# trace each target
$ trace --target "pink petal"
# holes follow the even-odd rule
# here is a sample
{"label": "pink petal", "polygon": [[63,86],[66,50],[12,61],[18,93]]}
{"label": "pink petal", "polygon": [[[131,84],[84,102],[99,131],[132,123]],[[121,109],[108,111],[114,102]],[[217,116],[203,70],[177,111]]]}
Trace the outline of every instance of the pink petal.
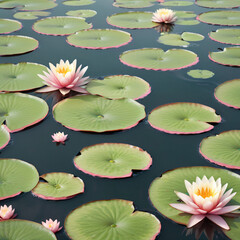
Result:
{"label": "pink petal", "polygon": [[221,216],[215,215],[206,215],[207,218],[214,223],[224,229],[229,230],[230,228],[226,222]]}
{"label": "pink petal", "polygon": [[83,88],[79,87],[75,87],[73,88],[72,89],[72,90],[78,92],[82,93],[86,93],[87,95],[88,91]]}
{"label": "pink petal", "polygon": [[172,204],[170,204],[170,206],[180,211],[192,214],[199,214],[195,209],[185,204],[177,203],[176,204],[174,203]]}
{"label": "pink petal", "polygon": [[175,194],[184,202],[188,205],[189,205],[194,208],[198,208],[198,207],[192,200],[189,196],[183,193],[175,191]]}
{"label": "pink petal", "polygon": [[197,224],[205,218],[205,215],[192,215],[188,223],[187,227],[190,228]]}
{"label": "pink petal", "polygon": [[50,92],[53,91],[58,90],[58,88],[47,86],[49,87],[45,87],[36,91],[38,93]]}
{"label": "pink petal", "polygon": [[236,192],[234,193],[229,196],[225,198],[223,197],[217,206],[218,207],[222,208],[223,207],[236,195]]}
{"label": "pink petal", "polygon": [[220,209],[216,211],[212,210],[214,211],[211,211],[211,214],[218,215],[220,215],[232,212],[239,209],[240,207],[240,205],[235,205],[231,206],[227,206]]}
{"label": "pink petal", "polygon": [[66,95],[67,94],[70,92],[70,89],[62,88],[58,90],[60,91],[62,95]]}

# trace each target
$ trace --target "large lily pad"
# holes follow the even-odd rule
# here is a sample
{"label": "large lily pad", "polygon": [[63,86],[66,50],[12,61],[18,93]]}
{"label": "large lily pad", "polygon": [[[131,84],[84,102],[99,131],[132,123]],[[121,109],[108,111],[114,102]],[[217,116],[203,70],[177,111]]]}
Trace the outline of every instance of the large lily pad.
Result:
{"label": "large lily pad", "polygon": [[19,93],[0,93],[0,123],[6,122],[5,123],[8,128],[10,132],[14,132],[19,131],[27,127],[35,124],[39,122],[47,116],[48,110],[48,106],[46,102],[40,98],[33,96],[25,94]]}
{"label": "large lily pad", "polygon": [[161,5],[166,6],[188,6],[193,5],[193,2],[187,1],[165,1],[167,2],[162,2]]}
{"label": "large lily pad", "polygon": [[93,10],[81,9],[79,10],[75,10],[66,12],[66,15],[78,17],[87,18],[95,16],[97,13],[97,12]]}
{"label": "large lily pad", "polygon": [[79,239],[84,240],[92,239],[96,240],[105,239],[103,240],[111,239],[124,240],[128,239],[135,240],[154,240],[159,233],[161,228],[161,225],[158,219],[153,215],[146,212],[134,211],[134,207],[132,202],[125,200],[115,199],[113,200],[107,200],[92,202],[83,205],[72,211],[67,217],[65,221],[65,228],[70,239],[75,240]]}
{"label": "large lily pad", "polygon": [[23,12],[18,12],[13,15],[14,18],[26,20],[32,20],[40,18],[38,17],[43,17],[51,15],[50,14],[50,12],[39,11],[35,11],[29,12],[31,11],[27,11]]}
{"label": "large lily pad", "polygon": [[148,121],[152,127],[164,132],[172,134],[196,134],[208,131],[214,128],[210,123],[218,123],[221,121],[221,117],[215,113],[215,110],[207,106],[201,104],[184,102],[179,102],[170,104],[162,105],[154,109],[149,115]]}
{"label": "large lily pad", "polygon": [[115,26],[120,28],[133,29],[137,29],[152,28],[157,26],[158,24],[154,22],[152,22],[152,15],[154,15],[150,12],[126,12],[122,13],[118,13],[111,16],[107,17],[107,21],[110,25]]}
{"label": "large lily pad", "polygon": [[153,6],[153,4],[154,0],[115,0],[115,3],[114,1],[113,6],[117,7],[126,8],[143,8]]}
{"label": "large lily pad", "polygon": [[47,200],[63,200],[71,198],[83,192],[84,192],[84,185],[83,181],[79,178],[78,177],[74,177],[74,175],[62,172],[56,172],[52,173],[48,173],[41,176],[39,177],[45,181],[39,181],[38,185],[31,191],[34,195]]}
{"label": "large lily pad", "polygon": [[149,168],[152,163],[152,159],[150,155],[145,151],[138,147],[126,144],[118,143],[104,143],[102,144],[98,144],[84,148],[80,151],[80,155],[74,158],[74,163],[77,168],[82,171],[86,173],[94,176],[110,178],[121,178],[130,177],[132,174],[132,170],[145,170]]}
{"label": "large lily pad", "polygon": [[111,29],[91,29],[89,30],[85,30],[77,32],[74,34],[67,37],[67,42],[71,45],[78,47],[90,49],[100,49],[115,48],[128,44],[132,39],[131,35],[127,32]]}
{"label": "large lily pad", "polygon": [[206,79],[210,78],[214,76],[214,73],[213,72],[208,70],[194,69],[195,70],[191,70],[186,73],[193,78]]}
{"label": "large lily pad", "polygon": [[235,45],[240,45],[240,29],[235,29],[230,28],[226,29],[219,29],[213,32],[210,32],[209,37],[213,40],[222,43],[230,44]]}
{"label": "large lily pad", "polygon": [[[6,199],[12,197],[19,195],[22,192],[28,192],[32,190],[36,185],[38,181],[39,176],[37,171],[35,167],[32,165],[26,162],[16,159],[0,159],[0,200]],[[1,230],[0,232],[0,237],[1,235]]]}
{"label": "large lily pad", "polygon": [[175,13],[177,17],[177,22],[176,20],[175,24],[180,25],[196,25],[200,23],[199,21],[195,19],[196,15],[194,12],[190,11],[176,11]]}
{"label": "large lily pad", "polygon": [[91,28],[93,24],[88,24],[85,20],[85,19],[78,17],[62,16],[59,16],[55,17],[50,17],[46,18],[36,21],[33,25],[33,30],[39,33],[49,35],[67,35],[72,34],[78,31]]}
{"label": "large lily pad", "polygon": [[211,8],[235,8],[240,6],[240,1],[238,0],[196,0],[195,3],[200,6],[202,7]]}
{"label": "large lily pad", "polygon": [[101,97],[90,95],[85,95],[81,96],[76,96],[62,101],[55,105],[53,111],[54,118],[59,122],[68,128],[77,131],[88,131],[97,132],[114,131],[132,128],[137,125],[139,121],[145,118],[145,113],[144,106],[140,104],[133,100],[129,99],[112,100]]}
{"label": "large lily pad", "polygon": [[73,6],[82,6],[89,5],[95,3],[95,1],[93,0],[67,0],[69,1],[64,1],[63,3],[64,5]]}
{"label": "large lily pad", "polygon": [[0,224],[0,239],[6,239],[23,240],[57,240],[55,234],[45,227],[40,224],[30,221],[15,219],[16,220],[1,221]]}
{"label": "large lily pad", "polygon": [[45,66],[39,64],[26,62],[21,62],[23,63],[13,64],[0,64],[0,92],[3,91],[23,91],[32,89],[44,86],[42,79],[36,75],[41,73],[47,69]]}
{"label": "large lily pad", "polygon": [[196,14],[194,12],[190,11],[175,11],[175,13],[178,19],[180,18],[181,19],[189,19],[197,17],[196,16]]}
{"label": "large lily pad", "polygon": [[6,34],[17,31],[18,30],[22,28],[22,24],[18,21],[10,19],[0,19],[0,34]]}
{"label": "large lily pad", "polygon": [[141,49],[131,50],[123,52],[120,56],[120,61],[125,64],[131,67],[142,69],[153,70],[160,70],[164,71],[169,70],[174,70],[189,67],[198,63],[199,59],[195,53],[187,50],[181,49],[170,49],[165,52],[159,48],[145,48]]}
{"label": "large lily pad", "polygon": [[30,37],[17,35],[7,35],[5,36],[0,36],[0,55],[10,55],[21,54],[29,52],[35,50],[37,47],[38,49],[38,41],[35,39]]}
{"label": "large lily pad", "polygon": [[96,95],[100,95],[104,97],[113,99],[128,98],[136,100],[142,98],[146,96],[150,93],[151,89],[150,85],[147,82],[140,78],[135,76],[123,75],[115,75],[106,77],[102,80],[91,80],[91,81],[87,86],[87,91],[92,94]]}
{"label": "large lily pad", "polygon": [[0,128],[0,149],[2,149],[9,143],[10,139],[10,135],[5,125],[1,125]]}

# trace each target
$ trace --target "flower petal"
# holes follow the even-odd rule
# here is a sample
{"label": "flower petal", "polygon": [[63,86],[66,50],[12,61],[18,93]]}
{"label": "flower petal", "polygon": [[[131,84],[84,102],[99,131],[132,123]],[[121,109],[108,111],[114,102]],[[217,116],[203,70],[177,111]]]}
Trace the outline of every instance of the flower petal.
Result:
{"label": "flower petal", "polygon": [[187,227],[190,228],[197,224],[205,218],[205,215],[192,215],[188,223]]}
{"label": "flower petal", "polygon": [[185,204],[177,203],[168,204],[170,205],[170,206],[180,211],[185,212],[191,214],[199,214],[195,209]]}
{"label": "flower petal", "polygon": [[50,92],[53,91],[58,90],[58,88],[47,86],[49,87],[45,87],[36,91],[38,93]]}
{"label": "flower petal", "polygon": [[220,215],[232,212],[236,210],[240,209],[240,205],[234,205],[230,206],[227,206],[220,209],[216,211],[212,210],[214,211],[211,211],[211,214],[218,215]]}
{"label": "flower petal", "polygon": [[210,214],[206,215],[207,218],[214,223],[222,228],[226,230],[229,230],[230,228],[224,219],[220,216],[216,215],[211,215]]}

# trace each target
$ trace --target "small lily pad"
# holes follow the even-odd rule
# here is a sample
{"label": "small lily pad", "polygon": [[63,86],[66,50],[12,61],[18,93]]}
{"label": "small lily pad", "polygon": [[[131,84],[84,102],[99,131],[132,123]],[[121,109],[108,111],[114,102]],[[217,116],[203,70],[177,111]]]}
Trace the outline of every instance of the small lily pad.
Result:
{"label": "small lily pad", "polygon": [[62,2],[64,5],[73,6],[82,6],[89,5],[95,3],[95,1],[91,0],[70,0]]}
{"label": "small lily pad", "polygon": [[230,44],[235,45],[240,45],[240,29],[237,29],[230,28],[226,29],[219,29],[213,32],[210,32],[209,37],[213,40],[222,43]]}
{"label": "small lily pad", "polygon": [[[1,200],[17,196],[18,195],[23,192],[28,192],[32,190],[36,185],[38,181],[39,176],[37,171],[35,167],[32,165],[26,162],[16,159],[0,159],[0,200]],[[0,237],[1,235],[1,231],[0,231]]]}
{"label": "small lily pad", "polygon": [[195,70],[191,70],[186,73],[193,78],[206,79],[210,78],[214,76],[214,73],[208,70],[194,69]]}
{"label": "small lily pad", "polygon": [[78,17],[87,18],[95,16],[97,13],[97,12],[93,10],[82,9],[80,10],[75,10],[66,12],[66,15]]}
{"label": "small lily pad", "polygon": [[149,115],[148,121],[152,127],[160,131],[172,134],[197,134],[209,131],[213,129],[213,125],[208,123],[218,123],[221,121],[221,117],[215,113],[215,110],[207,106],[201,104],[193,103],[181,102],[177,102],[179,103],[174,103],[170,104],[162,105],[154,109]]}
{"label": "small lily pad", "polygon": [[147,82],[140,78],[135,76],[123,75],[113,75],[115,76],[110,76],[106,77],[102,80],[91,80],[91,81],[87,86],[87,91],[92,94],[101,96],[112,99],[128,98],[136,100],[144,97],[150,93],[151,89],[150,85]]}
{"label": "small lily pad", "polygon": [[183,40],[181,36],[182,35],[177,34],[173,34],[166,33],[164,34],[163,34],[159,37],[158,41],[163,44],[173,46],[188,46],[189,44],[189,42]]}
{"label": "small lily pad", "polygon": [[104,143],[102,144],[98,144],[84,148],[80,151],[80,155],[74,158],[74,163],[77,168],[85,173],[95,176],[109,178],[123,178],[132,176],[132,170],[148,170],[152,163],[152,159],[150,155],[145,151],[138,147],[126,144],[118,143]]}
{"label": "small lily pad", "polygon": [[195,3],[199,6],[209,8],[236,8],[240,6],[240,1],[238,0],[196,0]]}
{"label": "small lily pad", "polygon": [[115,3],[114,1],[113,6],[117,7],[126,8],[144,8],[153,6],[153,2],[155,1],[152,0],[115,0]]}
{"label": "small lily pad", "polygon": [[0,34],[8,34],[16,31],[22,28],[22,24],[18,21],[10,19],[0,19]]}
{"label": "small lily pad", "polygon": [[14,132],[19,131],[29,126],[31,126],[39,122],[47,116],[48,110],[48,106],[46,102],[40,98],[26,94],[18,93],[0,93],[0,123],[6,122],[5,123],[10,132]]}
{"label": "small lily pad", "polygon": [[177,25],[196,25],[200,23],[199,21],[195,19],[196,15],[194,12],[190,11],[176,11],[175,13],[177,17],[177,21],[174,23]]}
{"label": "small lily pad", "polygon": [[10,139],[10,135],[5,125],[1,125],[0,128],[0,150],[4,148],[9,143]]}
{"label": "small lily pad", "polygon": [[62,172],[56,172],[52,173],[48,173],[41,176],[39,177],[44,180],[44,182],[40,181],[39,182],[36,187],[32,190],[33,195],[37,196],[46,200],[63,200],[71,198],[79,194],[84,192],[84,185],[83,181],[79,178],[71,174]]}
{"label": "small lily pad", "polygon": [[29,12],[31,11],[28,11],[24,12],[18,12],[13,15],[14,18],[26,20],[32,20],[40,18],[38,17],[43,17],[51,15],[50,14],[50,12],[39,11],[35,11]]}
{"label": "small lily pad", "polygon": [[92,28],[92,24],[88,24],[85,20],[86,19],[78,17],[62,16],[58,16],[56,17],[50,17],[46,18],[36,21],[33,25],[33,30],[39,33],[49,35],[69,35],[81,30]]}
{"label": "small lily pad", "polygon": [[174,70],[189,67],[198,63],[199,59],[195,53],[187,50],[181,49],[170,49],[165,52],[159,48],[144,48],[142,49],[131,50],[123,52],[120,56],[120,60],[122,63],[135,68],[150,70],[160,70],[164,71],[169,70]]}
{"label": "small lily pad", "polygon": [[165,1],[167,2],[162,2],[161,5],[166,6],[188,6],[193,5],[193,2],[187,1]]}
{"label": "small lily pad", "polygon": [[196,25],[200,23],[198,20],[192,19],[194,20],[190,19],[178,19],[175,23],[175,24],[180,25],[187,25],[185,26],[190,25]]}
{"label": "small lily pad", "polygon": [[182,39],[186,41],[202,41],[204,38],[204,36],[200,34],[189,32],[183,32],[181,35]]}
{"label": "small lily pad", "polygon": [[111,239],[124,240],[128,239],[135,240],[154,240],[159,233],[161,228],[161,225],[158,219],[153,215],[146,212],[135,211],[132,201],[117,199],[112,200],[105,200],[92,202],[82,205],[71,212],[67,217],[65,221],[65,229],[70,239],[79,239],[83,240],[94,239]]}
{"label": "small lily pad", "polygon": [[67,42],[71,45],[78,47],[90,49],[102,49],[115,48],[128,44],[132,39],[131,35],[127,32],[111,29],[92,29],[88,30],[84,30],[77,32],[74,34],[67,37]]}
{"label": "small lily pad", "polygon": [[197,16],[194,12],[190,11],[175,11],[175,13],[178,19],[184,19],[195,18]]}
{"label": "small lily pad", "polygon": [[17,35],[7,35],[5,36],[0,36],[0,55],[4,56],[11,55],[21,54],[25,53],[30,52],[38,48],[38,41],[35,39],[30,37]]}
{"label": "small lily pad", "polygon": [[66,99],[58,103],[54,106],[53,113],[55,119],[66,127],[73,130],[78,131],[104,132],[109,131],[115,131],[127,129],[131,128],[137,125],[139,121],[145,118],[145,113],[144,106],[135,101],[130,99],[126,99],[112,100],[97,96],[91,95],[84,95],[80,96],[77,96]]}

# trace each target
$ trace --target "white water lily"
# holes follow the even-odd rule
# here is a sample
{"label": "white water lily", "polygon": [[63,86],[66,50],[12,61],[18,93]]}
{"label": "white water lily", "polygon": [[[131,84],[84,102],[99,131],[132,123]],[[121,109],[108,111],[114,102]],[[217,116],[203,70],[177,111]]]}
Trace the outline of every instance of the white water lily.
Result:
{"label": "white water lily", "polygon": [[158,9],[157,11],[153,13],[152,21],[158,23],[172,23],[176,21],[177,19],[177,18],[174,11],[173,11],[169,9]]}

